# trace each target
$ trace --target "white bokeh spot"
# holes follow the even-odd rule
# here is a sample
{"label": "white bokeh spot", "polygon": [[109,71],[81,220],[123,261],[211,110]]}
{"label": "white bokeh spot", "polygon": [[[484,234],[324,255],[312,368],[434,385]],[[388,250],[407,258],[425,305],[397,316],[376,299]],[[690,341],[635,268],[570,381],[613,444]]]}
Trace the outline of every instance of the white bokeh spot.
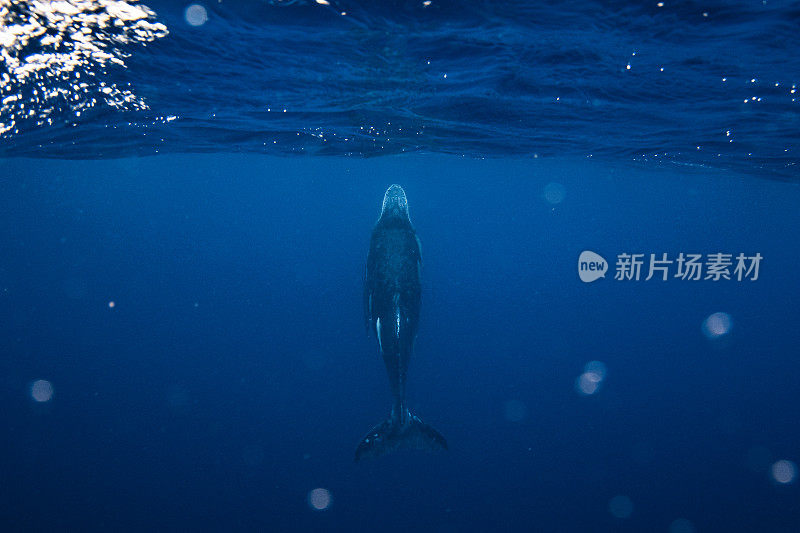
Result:
{"label": "white bokeh spot", "polygon": [[781,484],[787,484],[791,483],[795,480],[797,473],[797,466],[791,461],[783,459],[785,460],[779,460],[772,464],[770,471],[772,478],[777,482]]}
{"label": "white bokeh spot", "polygon": [[37,402],[41,403],[50,401],[52,399],[54,391],[52,384],[46,380],[41,379],[33,382],[30,389],[31,397]]}
{"label": "white bokeh spot", "polygon": [[731,330],[733,323],[731,316],[724,312],[715,312],[707,317],[704,321],[701,329],[706,337],[713,340],[728,334]]}
{"label": "white bokeh spot", "polygon": [[309,506],[314,510],[321,511],[328,509],[332,503],[332,497],[330,492],[324,488],[315,488],[309,492],[307,498]]}
{"label": "white bokeh spot", "polygon": [[191,4],[186,9],[184,13],[185,20],[189,25],[197,27],[205,24],[208,20],[208,16],[206,8],[199,4]]}

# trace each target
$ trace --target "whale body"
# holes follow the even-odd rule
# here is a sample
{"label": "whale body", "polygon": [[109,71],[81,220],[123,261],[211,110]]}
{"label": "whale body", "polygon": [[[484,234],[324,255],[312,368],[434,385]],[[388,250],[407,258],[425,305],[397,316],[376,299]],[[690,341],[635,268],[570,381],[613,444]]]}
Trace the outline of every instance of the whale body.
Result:
{"label": "whale body", "polygon": [[419,240],[409,218],[407,197],[401,186],[393,184],[385,193],[380,217],[373,229],[367,261],[364,291],[364,307],[367,330],[376,336],[379,351],[385,364],[393,400],[392,410],[389,418],[372,428],[357,447],[355,459],[380,456],[399,448],[435,450],[447,449],[447,442],[439,432],[410,412],[406,405],[406,377],[418,325],[421,302],[421,253]]}

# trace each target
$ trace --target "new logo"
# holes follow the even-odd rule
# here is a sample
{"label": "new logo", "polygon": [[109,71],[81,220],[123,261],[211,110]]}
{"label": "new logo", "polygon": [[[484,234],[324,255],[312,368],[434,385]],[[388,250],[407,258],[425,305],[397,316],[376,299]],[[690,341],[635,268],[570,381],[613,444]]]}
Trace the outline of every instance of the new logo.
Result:
{"label": "new logo", "polygon": [[588,250],[581,253],[578,260],[578,273],[581,280],[586,283],[592,282],[602,277],[604,277],[608,269],[608,263],[603,257],[596,253]]}

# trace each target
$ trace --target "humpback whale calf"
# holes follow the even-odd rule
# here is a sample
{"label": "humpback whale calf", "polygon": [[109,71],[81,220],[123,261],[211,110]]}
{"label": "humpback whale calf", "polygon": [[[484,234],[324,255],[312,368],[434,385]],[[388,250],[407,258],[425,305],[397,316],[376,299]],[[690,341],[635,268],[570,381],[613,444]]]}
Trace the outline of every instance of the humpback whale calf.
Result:
{"label": "humpback whale calf", "polygon": [[409,218],[407,197],[400,185],[392,185],[385,193],[380,217],[373,229],[367,260],[364,293],[364,304],[367,329],[376,335],[379,350],[385,365],[393,398],[392,412],[389,418],[372,428],[356,448],[355,461],[368,457],[378,457],[399,448],[435,450],[447,448],[446,440],[437,430],[423,422],[408,410],[405,399],[407,370],[418,325],[421,297],[420,274],[421,261],[420,244]]}

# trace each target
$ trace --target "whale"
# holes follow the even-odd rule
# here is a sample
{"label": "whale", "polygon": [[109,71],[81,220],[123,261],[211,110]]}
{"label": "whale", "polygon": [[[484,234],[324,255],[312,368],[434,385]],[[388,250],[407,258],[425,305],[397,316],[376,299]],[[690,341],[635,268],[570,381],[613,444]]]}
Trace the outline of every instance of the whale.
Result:
{"label": "whale", "polygon": [[421,246],[415,230],[410,221],[406,193],[400,185],[393,184],[385,192],[380,216],[372,231],[365,272],[364,295],[364,308],[367,331],[377,339],[378,351],[383,360],[388,377],[393,401],[389,418],[373,427],[360,442],[355,452],[355,460],[378,457],[399,449],[448,450],[447,441],[438,431],[410,412],[406,403],[406,377],[419,322],[421,302]]}

